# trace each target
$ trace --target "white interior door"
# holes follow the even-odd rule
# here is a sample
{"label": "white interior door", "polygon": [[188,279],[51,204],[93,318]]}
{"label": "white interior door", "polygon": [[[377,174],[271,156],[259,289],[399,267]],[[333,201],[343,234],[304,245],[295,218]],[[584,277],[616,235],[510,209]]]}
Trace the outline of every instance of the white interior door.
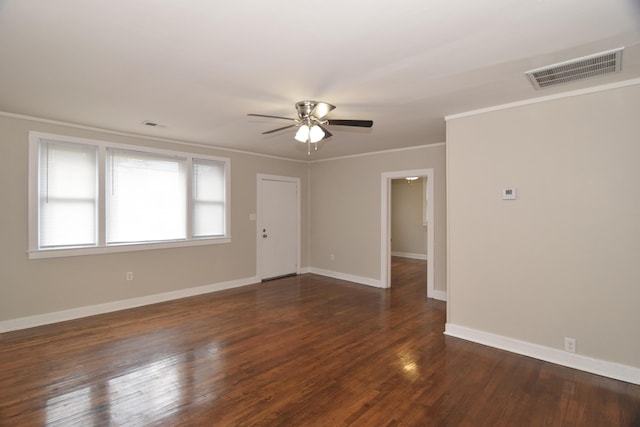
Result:
{"label": "white interior door", "polygon": [[258,181],[259,191],[259,204],[258,243],[259,247],[258,260],[261,280],[297,273],[299,254],[299,239],[298,235],[299,225],[299,203],[298,194],[299,180],[295,178],[261,176]]}

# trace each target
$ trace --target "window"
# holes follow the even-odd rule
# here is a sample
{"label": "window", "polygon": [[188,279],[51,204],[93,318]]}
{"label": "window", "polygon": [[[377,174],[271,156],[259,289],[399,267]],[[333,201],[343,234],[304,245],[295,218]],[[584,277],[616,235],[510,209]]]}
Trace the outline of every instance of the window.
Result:
{"label": "window", "polygon": [[197,237],[214,236],[223,234],[225,227],[225,191],[224,184],[225,180],[224,171],[224,164],[220,161],[199,159],[195,159],[193,165],[193,235]]}
{"label": "window", "polygon": [[77,255],[129,250],[230,242],[228,230],[229,159],[149,149],[105,142],[30,132],[29,214],[29,258]]}
{"label": "window", "polygon": [[97,151],[95,146],[67,143],[49,140],[42,140],[39,146],[39,248],[53,248],[69,246],[95,246],[97,242]]}
{"label": "window", "polygon": [[106,244],[116,244],[186,239],[186,158],[171,157],[155,154],[108,148],[106,160]]}

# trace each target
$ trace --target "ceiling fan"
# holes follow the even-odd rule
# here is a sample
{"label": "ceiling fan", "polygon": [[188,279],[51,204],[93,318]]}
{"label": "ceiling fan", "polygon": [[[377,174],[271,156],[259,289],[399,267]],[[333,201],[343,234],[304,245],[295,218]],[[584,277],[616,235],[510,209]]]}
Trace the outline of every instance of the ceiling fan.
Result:
{"label": "ceiling fan", "polygon": [[294,118],[261,114],[248,114],[248,116],[262,117],[289,120],[294,122],[293,124],[281,127],[264,132],[261,134],[271,134],[288,128],[299,127],[294,139],[307,144],[308,155],[310,155],[312,143],[315,151],[317,148],[317,143],[322,140],[331,137],[332,135],[325,126],[333,126],[331,125],[346,126],[365,127],[369,128],[373,126],[373,120],[367,120],[328,119],[324,117],[336,107],[328,103],[308,100],[295,103],[298,117]]}

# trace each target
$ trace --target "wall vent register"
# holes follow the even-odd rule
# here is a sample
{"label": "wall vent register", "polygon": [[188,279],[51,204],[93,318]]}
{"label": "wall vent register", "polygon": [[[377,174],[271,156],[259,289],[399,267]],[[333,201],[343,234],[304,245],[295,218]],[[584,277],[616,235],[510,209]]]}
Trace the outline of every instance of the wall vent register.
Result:
{"label": "wall vent register", "polygon": [[543,67],[525,72],[535,89],[540,89],[598,76],[621,71],[622,48],[611,50]]}

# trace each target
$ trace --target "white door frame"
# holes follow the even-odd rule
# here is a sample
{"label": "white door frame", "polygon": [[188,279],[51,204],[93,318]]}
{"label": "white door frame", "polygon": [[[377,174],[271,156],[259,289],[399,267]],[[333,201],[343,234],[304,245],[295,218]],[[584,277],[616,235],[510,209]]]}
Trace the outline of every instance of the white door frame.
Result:
{"label": "white door frame", "polygon": [[296,183],[296,215],[297,219],[296,232],[296,274],[300,274],[301,248],[301,208],[300,181],[300,177],[292,177],[257,173],[257,205],[256,238],[256,274],[258,279],[262,280],[262,244],[263,240],[262,236],[263,222],[262,202],[263,194],[263,181],[279,181],[292,183]]}
{"label": "white door frame", "polygon": [[381,259],[380,263],[381,267],[381,272],[380,274],[382,287],[387,288],[391,286],[390,240],[391,232],[391,181],[394,179],[402,179],[411,176],[427,176],[426,192],[425,197],[428,197],[427,212],[427,298],[434,298],[435,294],[434,282],[435,278],[434,251],[434,204],[435,200],[434,193],[434,168],[428,169],[421,169],[387,172],[382,173],[381,180]]}

